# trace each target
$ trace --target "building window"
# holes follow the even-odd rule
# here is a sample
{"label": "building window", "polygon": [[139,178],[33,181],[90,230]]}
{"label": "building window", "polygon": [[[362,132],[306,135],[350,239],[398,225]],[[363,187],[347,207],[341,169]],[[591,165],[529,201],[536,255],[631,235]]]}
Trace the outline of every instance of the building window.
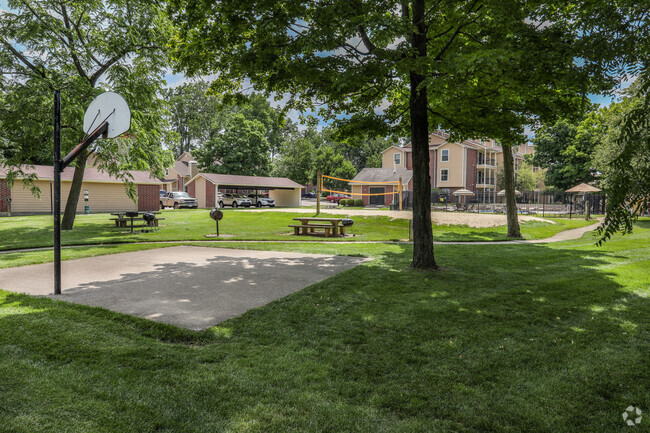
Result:
{"label": "building window", "polygon": [[441,151],[441,162],[448,162],[449,160],[449,151],[448,149],[444,149],[442,150]]}
{"label": "building window", "polygon": [[165,176],[169,176],[169,169],[165,169]]}
{"label": "building window", "polygon": [[397,165],[401,165],[401,154],[399,153],[395,153],[394,156],[394,164]]}
{"label": "building window", "polygon": [[449,170],[447,169],[441,169],[440,174],[440,180],[441,182],[445,182],[448,181],[449,175]]}

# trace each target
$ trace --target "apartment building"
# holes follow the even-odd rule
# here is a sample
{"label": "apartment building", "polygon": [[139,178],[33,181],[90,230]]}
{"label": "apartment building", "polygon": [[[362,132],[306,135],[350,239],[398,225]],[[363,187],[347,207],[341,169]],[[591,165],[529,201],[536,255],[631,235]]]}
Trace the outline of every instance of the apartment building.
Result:
{"label": "apartment building", "polygon": [[[497,192],[496,185],[497,172],[503,167],[503,149],[493,140],[467,140],[460,142],[449,141],[449,134],[440,131],[430,134],[429,147],[430,159],[429,168],[432,188],[437,188],[446,193],[450,201],[454,202],[458,200],[452,193],[461,189],[466,189],[472,191],[480,201],[493,202]],[[403,147],[391,146],[382,152],[383,168],[412,170],[413,165],[411,143]],[[516,171],[523,162],[525,154],[534,153],[534,147],[529,144],[519,146],[514,153]]]}

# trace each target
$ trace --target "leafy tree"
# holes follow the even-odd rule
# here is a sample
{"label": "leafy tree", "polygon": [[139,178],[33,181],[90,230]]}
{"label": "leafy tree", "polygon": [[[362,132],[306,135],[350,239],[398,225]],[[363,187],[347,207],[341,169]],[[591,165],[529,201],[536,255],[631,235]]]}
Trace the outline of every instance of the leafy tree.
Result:
{"label": "leafy tree", "polygon": [[243,175],[268,175],[270,168],[269,145],[266,136],[266,130],[263,124],[255,119],[251,120],[245,117],[243,113],[230,113],[225,120],[222,132],[217,134],[201,148],[194,151],[197,161],[202,169],[206,172]]}
{"label": "leafy tree", "polygon": [[606,131],[596,152],[595,162],[602,175],[602,185],[607,193],[607,207],[605,220],[598,230],[600,237],[599,244],[607,240],[616,232],[630,233],[633,228],[633,223],[643,211],[648,209],[650,193],[650,131],[647,123],[650,118],[650,76],[648,71],[644,71],[633,86],[628,91],[624,100],[599,113],[606,127]]}
{"label": "leafy tree", "polygon": [[177,134],[179,138],[178,142],[169,143],[177,156],[201,146],[213,136],[218,114],[217,99],[207,95],[209,85],[205,80],[180,84],[178,87],[169,88],[164,91],[165,97],[169,104],[170,116],[170,126]]}
{"label": "leafy tree", "polygon": [[[350,135],[360,132],[384,135],[388,131],[410,136],[413,149],[414,179],[414,249],[412,267],[419,269],[435,269],[430,208],[430,185],[428,139],[430,130],[440,126],[454,131],[457,136],[490,136],[510,147],[524,141],[523,126],[538,117],[543,121],[565,107],[571,107],[580,91],[591,90],[584,85],[590,64],[578,65],[574,62],[573,35],[568,32],[568,21],[556,15],[566,8],[544,7],[542,3],[511,0],[374,1],[284,2],[225,0],[217,3],[171,0],[172,16],[181,27],[175,53],[178,63],[189,73],[220,73],[212,86],[215,91],[226,95],[239,93],[248,78],[259,91],[287,94],[289,107],[304,111],[318,109],[319,115],[336,120],[339,128]],[[512,160],[511,155],[505,159],[507,190],[514,190]],[[509,222],[516,213],[509,201]],[[517,225],[512,232],[519,236]]]}
{"label": "leafy tree", "polygon": [[564,190],[583,182],[589,182],[594,180],[594,169],[593,156],[600,134],[600,127],[594,123],[596,119],[590,116],[577,125],[563,118],[552,125],[540,127],[534,139],[535,149],[534,164],[547,170],[545,180],[548,185]]}
{"label": "leafy tree", "polygon": [[[335,151],[334,147],[329,144],[324,144],[316,152],[312,181],[316,184],[317,176],[316,170],[320,169],[322,175],[326,175],[342,179],[353,179],[357,172],[352,163],[341,154]],[[324,179],[323,184],[323,189],[330,189],[340,191],[349,191],[350,187],[347,181],[336,180],[332,179]]]}
{"label": "leafy tree", "polygon": [[382,168],[382,156],[381,152],[392,145],[397,144],[398,140],[391,137],[369,137],[359,134],[341,139],[338,139],[339,133],[334,129],[331,128],[324,131],[324,133],[332,143],[335,150],[340,153],[353,164],[357,172],[365,168]]}
{"label": "leafy tree", "polygon": [[[12,168],[12,178],[21,171],[21,164],[52,163],[52,95],[54,89],[62,89],[62,151],[69,151],[83,139],[83,113],[93,98],[108,88],[119,93],[129,102],[132,113],[131,131],[134,135],[134,140],[105,140],[97,142],[95,149],[100,168],[125,181],[132,198],[134,191],[126,170],[137,168],[159,173],[173,161],[170,153],[163,150],[161,144],[164,140],[164,102],[159,97],[167,64],[166,46],[172,34],[172,29],[164,10],[154,1],[110,0],[102,2],[39,0],[9,0],[10,11],[0,15],[0,104],[0,139],[2,163]],[[72,185],[65,209],[62,229],[72,229],[88,152],[83,152],[77,159]]]}
{"label": "leafy tree", "polygon": [[314,170],[314,162],[316,153],[314,144],[310,138],[311,134],[304,134],[296,130],[293,134],[285,139],[280,148],[278,157],[274,162],[273,175],[280,177],[286,177],[300,184],[305,185],[311,181]]}
{"label": "leafy tree", "polygon": [[516,173],[515,186],[519,191],[532,191],[538,188],[539,186],[531,165],[525,162],[520,165]]}

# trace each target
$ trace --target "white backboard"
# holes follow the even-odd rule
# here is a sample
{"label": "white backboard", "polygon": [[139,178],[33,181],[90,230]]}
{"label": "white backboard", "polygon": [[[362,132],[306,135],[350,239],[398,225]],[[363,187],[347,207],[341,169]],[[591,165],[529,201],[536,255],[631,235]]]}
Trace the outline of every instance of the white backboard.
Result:
{"label": "white backboard", "polygon": [[127,103],[119,94],[112,92],[106,92],[96,97],[91,103],[85,113],[83,128],[85,133],[89,134],[99,126],[105,119],[108,123],[108,127],[107,138],[114,138],[126,132],[130,129],[131,117],[131,113]]}

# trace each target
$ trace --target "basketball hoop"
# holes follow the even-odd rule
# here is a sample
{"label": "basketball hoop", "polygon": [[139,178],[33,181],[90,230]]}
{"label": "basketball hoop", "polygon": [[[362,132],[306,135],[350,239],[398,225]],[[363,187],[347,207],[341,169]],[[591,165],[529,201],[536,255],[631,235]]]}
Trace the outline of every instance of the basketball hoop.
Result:
{"label": "basketball hoop", "polygon": [[[84,138],[69,154],[62,158],[60,153],[61,123],[61,97],[60,90],[54,90],[54,141],[53,194],[54,238],[54,295],[61,295],[61,250],[60,217],[61,187],[61,173],[77,156],[91,145],[97,138],[115,138],[124,134],[130,129],[131,119],[131,113],[127,103],[121,96],[113,92],[107,92],[99,95],[90,104],[84,115],[83,129],[86,134]],[[117,140],[118,153],[128,153],[129,147],[122,145],[129,140]]]}
{"label": "basketball hoop", "polygon": [[124,98],[118,94],[113,92],[106,92],[96,97],[91,103],[85,113],[84,118],[83,130],[87,134],[91,134],[94,129],[104,122],[108,122],[108,128],[103,138],[115,138],[125,133],[130,129],[131,119],[131,113],[128,105]]}

